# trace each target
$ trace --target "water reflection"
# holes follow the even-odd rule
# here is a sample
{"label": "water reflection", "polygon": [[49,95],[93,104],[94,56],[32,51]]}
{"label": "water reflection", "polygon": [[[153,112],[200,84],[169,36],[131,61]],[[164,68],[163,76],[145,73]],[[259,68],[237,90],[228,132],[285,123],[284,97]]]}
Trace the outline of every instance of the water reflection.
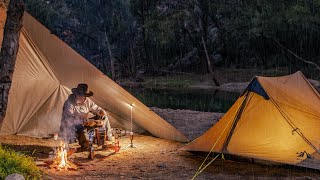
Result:
{"label": "water reflection", "polygon": [[236,101],[240,94],[239,93],[220,91],[216,90],[204,91],[186,91],[182,90],[178,91],[174,90],[159,90],[130,88],[126,89],[142,102],[149,107],[167,108],[174,109],[186,109],[199,111],[210,112],[220,112],[225,113],[232,105]]}

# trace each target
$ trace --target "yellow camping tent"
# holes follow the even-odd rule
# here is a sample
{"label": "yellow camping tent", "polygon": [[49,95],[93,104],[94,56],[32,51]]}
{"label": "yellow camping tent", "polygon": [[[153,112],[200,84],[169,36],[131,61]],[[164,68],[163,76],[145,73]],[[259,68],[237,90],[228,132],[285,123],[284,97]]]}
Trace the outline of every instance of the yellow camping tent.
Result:
{"label": "yellow camping tent", "polygon": [[[243,156],[291,164],[297,164],[302,165],[307,161],[313,161],[315,157],[319,157],[317,152],[320,147],[320,95],[311,85],[306,79],[300,71],[291,75],[279,77],[255,77],[250,83],[245,91],[223,117],[205,133],[181,149],[192,151],[217,152],[229,153]],[[311,167],[316,168],[320,168],[320,162],[318,161]]]}
{"label": "yellow camping tent", "polygon": [[[112,126],[129,128],[130,116],[130,104],[134,103],[133,112],[134,130],[137,131],[143,129],[148,131],[155,136],[167,139],[178,141],[187,142],[188,140],[184,135],[156,114],[134,97],[106,76],[76,52],[27,13],[25,13],[23,19],[23,25],[20,36],[19,47],[11,89],[10,90],[7,112],[0,131],[1,134],[14,134],[41,137],[55,132],[59,130],[63,104],[70,93],[70,89],[77,86],[78,83],[87,83],[89,87],[94,93],[92,100],[109,112],[110,121]],[[1,12],[1,20],[4,25],[6,14]]]}

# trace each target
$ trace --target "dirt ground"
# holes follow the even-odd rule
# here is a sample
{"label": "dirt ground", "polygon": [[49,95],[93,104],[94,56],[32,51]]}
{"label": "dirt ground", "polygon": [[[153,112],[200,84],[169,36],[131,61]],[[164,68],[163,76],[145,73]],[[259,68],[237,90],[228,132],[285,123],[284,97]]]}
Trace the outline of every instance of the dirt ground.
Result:
{"label": "dirt ground", "polygon": [[[89,161],[86,157],[88,152],[76,153],[70,156],[70,160],[77,164],[79,169],[76,171],[58,171],[54,169],[43,168],[46,173],[45,179],[132,179],[191,179],[204,158],[178,149],[184,145],[180,143],[169,141],[149,136],[143,136],[139,135],[134,138],[133,142],[138,148],[125,148],[129,143],[128,137],[121,138],[121,149],[119,153],[109,156],[113,151],[96,151],[96,159]],[[289,179],[316,179],[320,174],[313,172],[298,171],[293,169],[287,169],[279,167],[271,167],[254,164],[237,162],[218,159],[201,174],[197,179],[252,179],[256,178],[263,179],[274,179],[278,178]]]}
{"label": "dirt ground", "polygon": [[195,139],[201,135],[219,120],[224,114],[224,113],[201,112],[197,111],[187,110],[182,110],[162,109],[154,107],[149,108],[176,128],[185,135],[191,140]]}
{"label": "dirt ground", "polygon": [[[87,159],[88,152],[77,152],[69,156],[69,160],[77,165],[78,170],[57,170],[48,166],[53,160],[52,147],[56,146],[58,142],[53,140],[48,140],[17,136],[0,136],[0,142],[8,144],[17,144],[19,148],[31,146],[37,147],[37,151],[32,154],[37,157],[36,162],[45,174],[43,179],[92,179],[96,180],[101,179],[191,179],[204,159],[201,155],[179,150],[185,143],[175,142],[158,138],[146,134],[142,135],[135,135],[133,141],[137,148],[124,148],[131,143],[128,136],[124,136],[120,138],[120,144],[121,148],[119,152],[114,154],[114,150],[102,150],[98,147],[95,152],[95,159],[91,160]],[[319,171],[281,166],[276,167],[252,163],[224,160],[219,157],[204,171],[196,179],[320,179],[320,175]],[[164,118],[183,133],[191,139],[198,137],[216,122],[224,114],[198,112],[187,110],[177,110],[150,108]]]}

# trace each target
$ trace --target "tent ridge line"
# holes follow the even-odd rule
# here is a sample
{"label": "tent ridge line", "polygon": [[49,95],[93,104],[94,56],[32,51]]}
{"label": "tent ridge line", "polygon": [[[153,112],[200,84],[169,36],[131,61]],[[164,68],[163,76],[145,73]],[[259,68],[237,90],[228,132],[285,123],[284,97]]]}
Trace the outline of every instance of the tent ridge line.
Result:
{"label": "tent ridge line", "polygon": [[320,96],[317,90],[315,90],[315,89],[311,84],[301,72],[302,71],[299,71],[301,75],[308,85],[310,89],[311,87],[312,90],[319,100],[320,100]]}
{"label": "tent ridge line", "polygon": [[222,147],[221,153],[222,152],[228,152],[227,147],[228,146],[235,128],[237,125],[246,106],[248,102],[250,91],[247,91],[245,96],[246,96],[242,103],[241,104],[240,108],[235,117],[234,118],[231,129],[230,130],[228,133],[227,137]]}

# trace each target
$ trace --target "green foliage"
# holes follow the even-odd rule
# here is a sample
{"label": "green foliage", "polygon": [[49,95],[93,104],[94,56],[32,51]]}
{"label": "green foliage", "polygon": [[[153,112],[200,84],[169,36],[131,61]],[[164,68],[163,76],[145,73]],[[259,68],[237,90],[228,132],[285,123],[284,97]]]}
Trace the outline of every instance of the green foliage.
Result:
{"label": "green foliage", "polygon": [[7,148],[2,148],[4,147],[0,146],[0,179],[5,179],[6,176],[14,173],[18,173],[23,175],[26,179],[40,179],[41,177],[41,173],[40,169],[36,166],[34,161],[33,158],[19,153]]}
{"label": "green foliage", "polygon": [[[113,54],[123,72],[131,75],[135,73],[136,68],[146,67],[156,70],[178,62],[188,56],[188,53],[197,50],[194,62],[204,57],[202,38],[204,38],[210,58],[218,54],[221,58],[219,64],[226,67],[247,68],[257,67],[270,68],[277,66],[295,66],[292,71],[299,69],[305,72],[312,72],[313,68],[296,60],[293,56],[282,51],[274,44],[275,40],[302,58],[320,64],[320,54],[319,50],[320,44],[320,0],[271,0],[267,1],[257,0],[240,1],[236,0],[165,0],[161,1],[151,0],[122,0],[104,1],[70,0],[60,1],[48,0],[44,1],[32,0],[26,0],[27,10],[61,38],[105,72],[109,67],[109,58],[106,37],[108,37]],[[198,61],[197,66],[202,65]]]}

